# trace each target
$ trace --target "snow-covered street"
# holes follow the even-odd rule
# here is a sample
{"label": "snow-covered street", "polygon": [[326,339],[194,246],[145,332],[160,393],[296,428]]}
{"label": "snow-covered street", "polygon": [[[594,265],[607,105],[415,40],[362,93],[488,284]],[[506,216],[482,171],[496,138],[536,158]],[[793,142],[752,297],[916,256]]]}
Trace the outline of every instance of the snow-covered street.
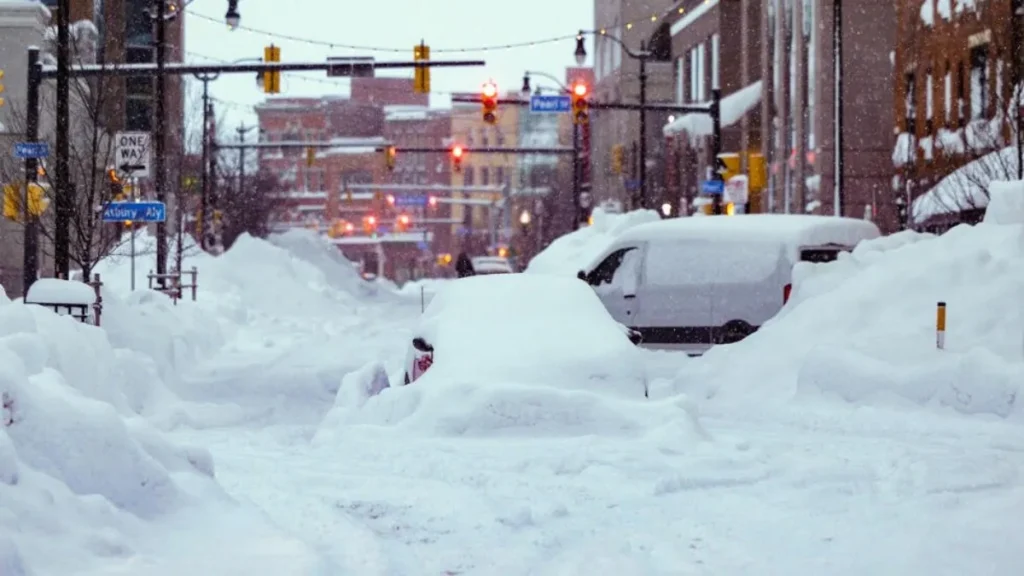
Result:
{"label": "snow-covered street", "polygon": [[[600,327],[585,323],[570,300],[552,300],[543,314],[584,326],[568,348],[540,324],[522,325],[543,335],[511,355],[487,346],[532,310],[468,307],[485,332],[457,333],[462,317],[437,315],[483,288],[487,301],[509,302],[530,286],[581,286],[545,275],[570,275],[576,260],[643,218],[585,230],[555,246],[545,259],[553,269],[453,285],[430,284],[422,314],[419,288],[363,282],[346,261],[310,233],[295,232],[266,241],[246,238],[221,257],[196,256],[207,290],[197,302],[172,306],[153,293],[110,293],[103,326],[111,345],[84,345],[95,329],[37,310],[10,303],[0,306],[7,328],[0,351],[24,363],[0,381],[13,406],[0,449],[0,574],[19,576],[65,573],[166,575],[199,570],[221,574],[368,575],[452,574],[660,574],[1011,575],[1024,559],[1020,519],[1024,512],[1024,434],[1020,431],[1020,324],[1006,311],[1018,294],[1012,281],[1024,267],[1013,238],[1019,227],[989,224],[935,238],[913,234],[870,241],[837,262],[798,269],[793,301],[760,333],[697,358],[623,345],[639,354],[649,396],[609,393],[567,381],[588,357],[597,376],[614,347],[599,348]],[[443,358],[410,387],[397,386],[410,339],[424,330],[462,342],[472,354]],[[930,317],[938,294],[949,302],[950,346],[937,352]],[[127,285],[126,267],[114,259],[102,271],[112,287]],[[385,371],[393,387],[371,392],[367,385]],[[129,372],[108,372],[116,357]]]}

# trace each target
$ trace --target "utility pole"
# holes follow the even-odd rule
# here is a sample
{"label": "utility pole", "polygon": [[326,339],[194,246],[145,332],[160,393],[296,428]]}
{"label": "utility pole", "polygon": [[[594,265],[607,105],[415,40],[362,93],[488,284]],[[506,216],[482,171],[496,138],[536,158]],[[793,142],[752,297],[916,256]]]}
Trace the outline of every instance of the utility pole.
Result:
{"label": "utility pole", "polygon": [[238,140],[240,145],[239,152],[238,192],[240,198],[244,191],[245,165],[245,135],[255,127],[250,126],[248,127],[241,125],[236,130],[238,134]]}
{"label": "utility pole", "polygon": [[647,77],[646,64],[649,54],[645,48],[645,43],[641,42],[638,56],[639,64],[639,77],[640,131],[639,154],[639,203],[635,206],[641,209],[648,209],[650,204],[647,192],[646,170],[647,154],[646,105],[646,93]]}
{"label": "utility pole", "polygon": [[835,128],[833,136],[834,140],[834,216],[839,217],[843,215],[843,174],[844,170],[843,145],[843,55],[842,32],[842,0],[833,0],[833,46],[834,68],[834,120]]}
{"label": "utility pole", "polygon": [[[30,286],[37,280],[38,266],[38,225],[36,217],[30,212],[30,186],[37,182],[38,172],[38,160],[34,158],[26,158],[24,167],[26,183],[24,204],[23,209],[25,221],[23,236],[24,251],[23,256],[23,280],[22,297],[26,296]],[[25,135],[26,141],[33,142],[38,141],[39,119],[39,61],[40,51],[38,47],[32,47],[28,49],[27,72],[29,80],[28,84]]]}
{"label": "utility pole", "polygon": [[1024,127],[1024,118],[1022,114],[1024,107],[1021,100],[1022,82],[1024,78],[1024,48],[1021,28],[1024,23],[1024,0],[1013,0],[1012,4],[1013,10],[1011,17],[1011,30],[1013,51],[1012,56],[1013,60],[1011,64],[1012,76],[1011,98],[1014,108],[1012,113],[1016,119],[1014,128],[1017,153],[1017,180],[1024,180],[1024,135],[1022,131]]}
{"label": "utility pole", "polygon": [[582,199],[581,182],[582,169],[580,155],[581,141],[581,125],[575,123],[573,126],[572,183],[573,219],[573,231],[578,230],[581,224],[582,216],[581,197]]}
{"label": "utility pole", "polygon": [[70,0],[59,0],[57,16],[57,76],[56,113],[55,204],[54,257],[55,276],[68,279],[70,270],[70,228],[71,216],[74,210],[74,200],[71,196],[69,168],[70,142],[69,128],[70,66],[71,55],[70,36]]}
{"label": "utility pole", "polygon": [[[166,135],[166,112],[165,108],[166,100],[166,79],[165,72],[166,46],[166,29],[167,17],[165,0],[157,0],[156,19],[156,29],[157,33],[156,46],[156,105],[153,140],[155,140],[155,156],[154,160],[155,174],[155,191],[156,201],[166,203],[165,143]],[[167,273],[167,234],[165,222],[157,222],[156,229],[156,271],[159,276],[161,288],[166,287],[166,282],[163,275]]]}
{"label": "utility pole", "polygon": [[196,74],[195,77],[203,82],[203,113],[202,146],[201,193],[200,215],[198,229],[198,240],[204,250],[209,249],[206,242],[206,238],[211,231],[208,227],[212,220],[210,213],[211,197],[210,182],[211,173],[210,164],[210,126],[212,115],[212,108],[209,96],[209,82],[217,78],[220,73]]}

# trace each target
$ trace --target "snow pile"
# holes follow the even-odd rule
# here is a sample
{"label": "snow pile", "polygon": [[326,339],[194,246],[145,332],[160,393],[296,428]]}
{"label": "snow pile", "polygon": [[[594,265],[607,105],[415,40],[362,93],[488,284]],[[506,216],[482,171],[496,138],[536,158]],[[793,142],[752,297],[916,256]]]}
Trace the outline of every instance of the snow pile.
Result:
{"label": "snow pile", "polygon": [[989,186],[990,201],[984,219],[985,223],[1009,225],[1016,224],[1024,224],[1024,181],[1017,181],[1007,182],[992,182]]}
{"label": "snow pile", "polygon": [[293,257],[310,263],[322,272],[329,285],[336,289],[348,292],[355,295],[367,297],[389,294],[381,289],[385,285],[368,282],[362,278],[351,261],[346,258],[337,247],[330,243],[322,236],[312,231],[303,229],[291,229],[284,233],[272,235],[266,240],[272,245],[283,249],[290,253]]}
{"label": "snow pile", "polygon": [[689,415],[674,403],[645,403],[644,395],[647,383],[643,352],[631,343],[622,327],[611,319],[591,289],[579,280],[541,275],[499,275],[454,281],[435,297],[414,334],[423,338],[435,348],[434,362],[426,374],[408,386],[400,386],[411,357],[389,379],[393,386],[378,394],[381,368],[370,366],[343,382],[335,406],[320,429],[324,433],[350,423],[389,426],[421,433],[450,435],[510,432],[545,435],[638,433]]}
{"label": "snow pile", "polygon": [[586,268],[623,232],[638,225],[660,220],[660,216],[653,210],[642,210],[621,214],[608,213],[600,208],[595,208],[591,225],[560,237],[532,259],[525,272],[575,276],[579,270]]}
{"label": "snow pile", "polygon": [[[940,237],[906,232],[862,243],[853,252],[827,264],[800,263],[794,270],[794,295],[785,308],[756,334],[737,344],[715,348],[678,375],[674,390],[764,407],[765,403],[786,401],[795,394],[838,397],[851,402],[877,401],[948,407],[964,413],[983,413],[1020,418],[1023,412],[1017,400],[1024,377],[1024,321],[1019,296],[1024,287],[1024,226],[984,224],[974,227],[960,226]],[[936,306],[941,301],[949,306],[945,350],[936,347]]]}
{"label": "snow pile", "polygon": [[[0,429],[0,565],[6,574],[59,573],[85,573],[92,564],[133,556],[131,534],[140,524],[170,513],[189,501],[181,486],[180,474],[213,477],[212,459],[205,450],[174,445],[138,415],[152,408],[145,400],[170,397],[159,376],[155,360],[132,350],[113,348],[104,330],[40,308],[2,301],[0,305],[0,395],[4,399]],[[149,336],[136,331],[135,336],[145,340]]]}

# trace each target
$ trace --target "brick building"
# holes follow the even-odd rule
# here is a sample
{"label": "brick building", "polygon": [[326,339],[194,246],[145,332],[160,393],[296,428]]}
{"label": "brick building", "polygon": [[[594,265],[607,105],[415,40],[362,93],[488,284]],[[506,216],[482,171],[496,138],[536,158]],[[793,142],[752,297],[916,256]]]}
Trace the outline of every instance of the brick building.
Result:
{"label": "brick building", "polygon": [[[591,165],[592,191],[597,203],[606,200],[629,201],[632,185],[626,176],[614,170],[613,149],[619,145],[631,149],[639,140],[639,113],[635,111],[607,110],[593,110],[591,114],[591,130],[592,150]],[[646,46],[654,34],[667,35],[667,25],[662,17],[669,3],[664,0],[594,0],[594,29],[619,39],[634,52],[639,51],[642,43]],[[621,46],[610,38],[597,34],[587,48],[593,59],[595,79],[594,97],[600,101],[636,103],[639,99],[639,63],[625,54]],[[647,97],[649,102],[670,102],[672,98],[672,73],[669,54],[659,53],[647,65]],[[663,140],[661,128],[667,116],[648,112],[647,140],[650,159],[660,153]],[[648,182],[662,182],[659,171],[664,163],[658,162],[648,174]]]}
{"label": "brick building", "polygon": [[[497,249],[494,240],[499,244],[507,242],[511,233],[511,211],[501,209],[502,192],[492,191],[452,194],[451,218],[457,223],[452,225],[452,234],[459,239],[460,248],[475,254],[481,254]],[[499,107],[497,123],[491,126],[483,121],[480,103],[453,103],[451,122],[451,141],[467,148],[495,146],[517,147],[520,109],[515,106]],[[470,150],[464,157],[461,171],[451,173],[451,186],[489,186],[504,187],[509,193],[512,176],[516,173],[517,159],[515,155],[495,154],[473,154]],[[478,98],[479,94],[467,93],[458,96]],[[519,93],[506,96],[510,98],[519,98]]]}
{"label": "brick building", "polygon": [[894,56],[896,83],[892,107],[897,135],[892,157],[899,193],[909,201],[931,191],[935,206],[925,212],[923,202],[910,203],[921,212],[910,216],[919,225],[941,229],[962,221],[975,221],[980,218],[983,204],[977,200],[992,179],[1016,178],[1016,155],[994,153],[1014,143],[1012,95],[1014,71],[1012,2],[1007,1],[970,3],[916,2],[902,0],[897,3],[898,40]]}
{"label": "brick building", "polygon": [[[677,8],[666,17],[673,68],[673,101],[679,104],[703,105],[711,101],[713,88],[721,88],[721,153],[738,155],[741,173],[749,173],[761,152],[760,105],[762,92],[760,63],[761,59],[760,26],[761,4],[753,1],[716,1],[691,0],[677,3]],[[663,131],[666,137],[664,194],[656,196],[658,205],[667,204],[672,213],[690,214],[713,159],[711,120],[708,114],[694,113],[667,116]],[[751,178],[752,189],[761,183],[757,178]],[[628,172],[634,171],[635,160],[630,159]]]}
{"label": "brick building", "polygon": [[[392,139],[400,145],[442,145],[448,133],[447,113],[428,110],[427,95],[413,93],[411,78],[353,78],[349,97],[328,96],[317,98],[273,98],[256,107],[262,141],[328,141],[337,145],[319,150],[310,165],[304,148],[261,148],[260,167],[280,175],[282,188],[279,194],[286,207],[274,228],[309,227],[334,237],[334,243],[350,258],[362,264],[365,272],[384,275],[399,282],[431,273],[436,249],[442,248],[447,234],[439,235],[436,247],[432,219],[446,219],[439,201],[420,208],[403,205],[403,199],[416,194],[387,189],[387,184],[447,184],[447,168],[434,154],[410,157],[400,154],[393,172],[387,169],[382,147]],[[348,185],[373,185],[376,189],[350,189]],[[363,228],[372,216],[375,225],[370,229]]]}
{"label": "brick building", "polygon": [[[451,135],[451,115],[448,109],[434,109],[419,105],[393,105],[385,107],[384,138],[399,147],[443,148]],[[438,201],[451,195],[438,191],[428,194],[423,190],[400,191],[394,188],[390,197],[396,198],[396,211],[409,215],[413,229],[430,232],[432,236],[431,249],[434,255],[449,254],[453,252],[451,229],[453,222],[451,215],[451,204]],[[397,157],[394,171],[388,175],[387,183],[410,186],[421,185],[425,187],[448,186],[451,180],[451,165],[447,153],[400,153]],[[431,196],[435,198],[434,202],[428,201]]]}

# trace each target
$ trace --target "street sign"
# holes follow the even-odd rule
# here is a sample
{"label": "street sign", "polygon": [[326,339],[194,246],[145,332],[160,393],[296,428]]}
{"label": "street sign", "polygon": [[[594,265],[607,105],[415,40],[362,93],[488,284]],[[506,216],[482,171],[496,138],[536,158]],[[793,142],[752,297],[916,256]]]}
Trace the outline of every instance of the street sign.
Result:
{"label": "street sign", "polygon": [[702,187],[702,192],[705,194],[715,194],[713,195],[723,194],[725,186],[725,182],[722,180],[704,180]]}
{"label": "street sign", "polygon": [[129,177],[149,177],[151,160],[151,136],[149,132],[117,132],[115,136],[115,168]]}
{"label": "street sign", "polygon": [[17,142],[15,145],[15,157],[20,159],[39,158],[45,158],[49,156],[49,148],[47,142]]}
{"label": "street sign", "polygon": [[328,57],[327,62],[329,66],[326,73],[328,77],[375,77],[375,57]]}
{"label": "street sign", "polygon": [[166,205],[161,202],[110,202],[105,206],[102,217],[104,222],[123,222],[128,221],[151,222],[166,222]]}
{"label": "street sign", "polygon": [[628,191],[636,191],[640,189],[640,183],[639,179],[627,178],[624,183],[625,187]]}
{"label": "street sign", "polygon": [[569,95],[533,95],[530,99],[530,104],[529,111],[532,113],[558,113],[569,112],[571,109],[571,100]]}
{"label": "street sign", "polygon": [[395,198],[395,205],[408,207],[417,206],[426,206],[428,202],[427,196],[417,195],[397,195]]}

